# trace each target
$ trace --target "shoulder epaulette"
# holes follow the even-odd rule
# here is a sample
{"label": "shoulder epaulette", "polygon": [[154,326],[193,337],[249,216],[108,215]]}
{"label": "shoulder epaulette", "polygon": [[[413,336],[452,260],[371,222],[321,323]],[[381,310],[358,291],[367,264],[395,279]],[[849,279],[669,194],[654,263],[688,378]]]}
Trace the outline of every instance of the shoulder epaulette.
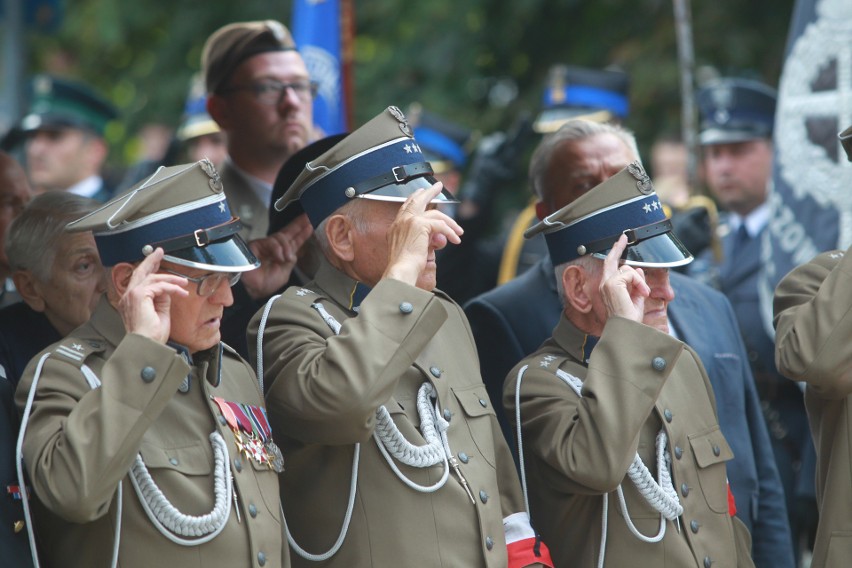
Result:
{"label": "shoulder epaulette", "polygon": [[88,357],[94,353],[105,351],[105,346],[102,341],[81,339],[83,338],[69,336],[64,339],[55,345],[52,352],[53,356],[59,359],[70,363],[78,367],[82,367]]}

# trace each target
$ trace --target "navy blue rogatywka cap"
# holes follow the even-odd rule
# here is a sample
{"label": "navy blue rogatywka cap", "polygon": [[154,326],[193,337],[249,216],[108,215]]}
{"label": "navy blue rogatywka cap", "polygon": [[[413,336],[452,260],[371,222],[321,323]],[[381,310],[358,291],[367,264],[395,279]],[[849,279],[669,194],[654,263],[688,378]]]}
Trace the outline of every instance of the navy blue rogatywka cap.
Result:
{"label": "navy blue rogatywka cap", "polygon": [[548,216],[525,232],[526,239],[543,232],[553,265],[557,266],[587,255],[605,258],[614,243],[625,233],[628,238],[628,244],[623,257],[625,264],[643,267],[676,267],[690,263],[693,259],[692,255],[673,233],[671,222],[666,216],[662,204],[641,164],[637,161],[632,163],[618,173],[559,210]]}
{"label": "navy blue rogatywka cap", "polygon": [[123,194],[111,200],[87,216],[68,224],[67,231],[92,231],[103,264],[109,267],[121,262],[133,263],[139,261],[159,247],[164,248],[164,259],[179,265],[220,272],[244,272],[258,267],[259,263],[238,233],[242,227],[239,219],[231,214],[219,175],[212,163],[205,159],[198,162],[162,168]]}
{"label": "navy blue rogatywka cap", "polygon": [[[298,177],[274,204],[276,210],[286,212],[289,207],[297,207],[306,213],[314,228],[335,211],[352,199],[366,199],[402,202],[418,189],[427,188],[436,183],[431,165],[426,159],[403,113],[396,106],[391,106],[336,144],[331,149],[307,163]],[[457,203],[456,199],[444,188],[441,193],[433,199],[431,203]]]}
{"label": "navy blue rogatywka cap", "polygon": [[88,86],[82,83],[48,75],[38,75],[33,78],[31,85],[32,90],[31,103],[28,112],[21,121],[20,128],[23,132],[31,132],[42,129],[68,127],[86,129],[102,137],[108,123],[117,118],[118,114],[114,106]]}
{"label": "navy blue rogatywka cap", "polygon": [[775,90],[764,84],[754,80],[733,78],[723,78],[708,83],[697,92],[696,99],[701,121],[699,138],[702,145],[707,145],[742,142],[762,138],[771,138],[773,132],[777,95]]}

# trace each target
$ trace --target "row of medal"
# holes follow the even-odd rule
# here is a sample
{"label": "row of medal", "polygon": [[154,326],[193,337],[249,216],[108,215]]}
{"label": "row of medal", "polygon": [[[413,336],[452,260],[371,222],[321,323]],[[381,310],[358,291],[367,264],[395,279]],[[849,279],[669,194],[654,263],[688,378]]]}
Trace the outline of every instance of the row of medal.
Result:
{"label": "row of medal", "polygon": [[233,433],[238,451],[259,464],[267,466],[275,472],[280,473],[284,470],[284,459],[281,451],[272,439],[271,430],[265,409],[259,406],[227,401],[219,397],[212,397]]}

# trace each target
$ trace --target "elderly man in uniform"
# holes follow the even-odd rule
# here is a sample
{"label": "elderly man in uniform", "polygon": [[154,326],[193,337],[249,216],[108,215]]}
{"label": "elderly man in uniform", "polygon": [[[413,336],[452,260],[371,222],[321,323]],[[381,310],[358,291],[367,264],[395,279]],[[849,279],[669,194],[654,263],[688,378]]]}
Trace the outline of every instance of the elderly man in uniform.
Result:
{"label": "elderly man in uniform", "polygon": [[[816,568],[848,566],[849,562],[849,536],[852,532],[852,457],[850,453],[852,388],[849,377],[852,360],[849,342],[852,332],[848,315],[852,304],[852,289],[849,284],[852,267],[852,250],[826,252],[790,272],[777,286],[774,299],[774,323],[776,331],[776,359],[779,371],[793,381],[803,381],[806,385],[804,397],[812,436],[816,446],[817,460],[816,488],[819,518],[811,566]],[[852,162],[852,126],[839,134],[848,158]]]}
{"label": "elderly man in uniform", "polygon": [[[728,476],[737,504],[737,514],[752,534],[754,563],[761,568],[793,568],[794,562],[784,497],[757,394],[733,311],[723,294],[672,270],[669,280],[677,298],[668,305],[669,326],[673,335],[686,343],[698,353],[710,379],[717,399],[720,426],[734,453],[734,459],[727,464]],[[545,256],[531,269],[510,282],[476,298],[464,306],[479,349],[483,379],[496,405],[502,400],[504,379],[518,361],[535,351],[549,336],[559,321],[562,306],[550,256]],[[530,183],[539,200],[538,213],[542,219],[568,204],[639,158],[634,137],[621,127],[574,119],[543,140],[533,155],[530,167]],[[514,439],[501,406],[498,411],[507,439]],[[517,298],[536,298],[530,302],[519,302]]]}
{"label": "elderly man in uniform", "polygon": [[255,317],[249,330],[250,344],[262,343],[261,361],[271,422],[288,458],[287,470],[281,477],[282,501],[291,531],[294,566],[362,566],[473,567],[550,565],[547,549],[534,535],[523,507],[516,471],[478,372],[474,344],[461,309],[435,287],[435,250],[460,241],[461,227],[432,205],[453,199],[431,176],[432,171],[399,108],[392,106],[308,164],[275,208],[303,208],[313,225],[325,256],[314,281],[302,288],[292,287]]}
{"label": "elderly man in uniform", "polygon": [[33,485],[32,515],[42,561],[49,566],[275,566],[290,565],[283,541],[276,472],[283,469],[281,454],[272,440],[259,387],[251,367],[218,339],[222,311],[232,300],[230,286],[258,263],[238,234],[240,221],[231,215],[218,174],[208,161],[163,169],[124,195],[68,226],[69,231],[93,231],[102,262],[109,267],[107,291],[88,322],[32,360],[15,395],[22,416],[22,454]]}
{"label": "elderly man in uniform", "polygon": [[688,263],[693,257],[674,236],[649,179],[638,161],[529,229],[528,234],[544,233],[565,308],[551,338],[535,353],[520,362],[507,379],[503,399],[511,418],[518,420],[518,438],[529,485],[530,511],[534,522],[552,546],[556,566],[691,566],[709,568],[752,566],[747,528],[735,517],[726,479],[726,463],[734,456],[719,427],[712,388],[695,352],[668,333],[667,306],[674,294],[668,280],[668,268]]}

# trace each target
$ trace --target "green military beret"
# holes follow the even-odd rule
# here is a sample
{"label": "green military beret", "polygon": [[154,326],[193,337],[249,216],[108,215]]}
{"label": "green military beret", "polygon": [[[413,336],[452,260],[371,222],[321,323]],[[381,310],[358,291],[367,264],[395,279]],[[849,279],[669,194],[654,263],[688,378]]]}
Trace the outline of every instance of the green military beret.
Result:
{"label": "green military beret", "polygon": [[208,93],[216,93],[227,81],[236,68],[249,57],[266,52],[295,50],[295,44],[289,31],[283,24],[274,20],[230,23],[214,32],[206,41],[202,52],[201,65]]}

